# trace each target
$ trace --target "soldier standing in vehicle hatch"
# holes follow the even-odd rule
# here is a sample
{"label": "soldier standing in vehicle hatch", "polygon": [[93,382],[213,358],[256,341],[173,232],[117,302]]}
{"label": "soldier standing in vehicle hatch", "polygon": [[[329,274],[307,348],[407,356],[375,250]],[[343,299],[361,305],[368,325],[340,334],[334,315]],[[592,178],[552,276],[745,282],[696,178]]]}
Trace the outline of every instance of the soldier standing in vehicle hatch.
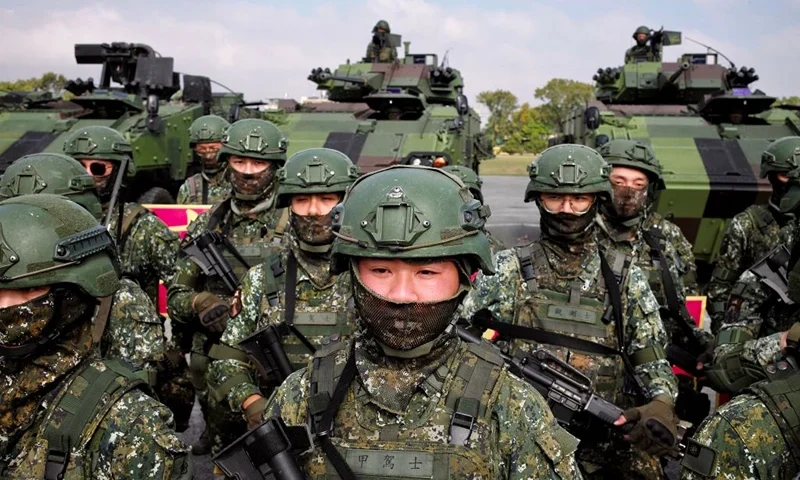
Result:
{"label": "soldier standing in vehicle hatch", "polygon": [[365,58],[365,62],[391,63],[397,59],[396,47],[391,45],[389,37],[391,30],[388,22],[384,20],[380,20],[375,25],[372,31],[373,35],[372,39],[367,48]]}

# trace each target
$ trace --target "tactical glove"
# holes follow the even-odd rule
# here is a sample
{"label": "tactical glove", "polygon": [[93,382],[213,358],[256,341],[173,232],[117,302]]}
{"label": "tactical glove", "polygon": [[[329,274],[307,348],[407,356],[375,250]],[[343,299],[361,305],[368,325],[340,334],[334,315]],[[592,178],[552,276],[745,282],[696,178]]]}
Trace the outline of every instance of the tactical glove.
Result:
{"label": "tactical glove", "polygon": [[264,420],[264,415],[267,405],[267,400],[263,396],[248,405],[244,410],[244,416],[247,423],[248,430],[251,430],[259,426]]}
{"label": "tactical glove", "polygon": [[210,333],[221,333],[225,330],[229,316],[230,306],[224,301],[217,296],[209,292],[201,292],[194,298],[193,307],[198,316],[203,327]]}
{"label": "tactical glove", "polygon": [[627,435],[627,439],[638,448],[651,455],[659,457],[667,454],[674,449],[677,442],[677,426],[679,421],[675,413],[671,402],[667,397],[659,396],[645,405],[626,410],[623,414],[628,424],[634,423],[633,427]]}

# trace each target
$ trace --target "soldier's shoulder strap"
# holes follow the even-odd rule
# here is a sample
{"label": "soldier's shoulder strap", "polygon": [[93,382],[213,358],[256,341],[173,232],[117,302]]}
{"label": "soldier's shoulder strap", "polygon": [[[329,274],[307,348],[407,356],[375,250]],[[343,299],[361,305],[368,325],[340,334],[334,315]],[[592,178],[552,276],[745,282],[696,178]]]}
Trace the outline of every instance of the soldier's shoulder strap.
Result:
{"label": "soldier's shoulder strap", "polygon": [[308,412],[311,429],[313,433],[318,432],[322,417],[328,407],[338,380],[344,369],[344,364],[336,361],[340,351],[348,347],[349,342],[336,342],[316,349],[311,366],[309,387],[310,395],[308,401]]}
{"label": "soldier's shoulder strap", "polygon": [[514,248],[520,267],[520,273],[524,282],[526,283],[528,289],[532,294],[537,292],[538,286],[536,279],[539,276],[546,275],[550,268],[546,255],[543,248],[539,242],[534,242],[528,245]]}
{"label": "soldier's shoulder strap", "polygon": [[149,210],[139,204],[135,205],[129,210],[125,212],[121,221],[120,237],[118,243],[121,252],[124,245],[133,226],[142,215],[148,212]]}
{"label": "soldier's shoulder strap", "polygon": [[188,178],[185,184],[188,191],[188,196],[191,202],[194,202],[197,197],[198,192],[198,188],[197,179],[198,173]]}
{"label": "soldier's shoulder strap", "polygon": [[757,383],[751,386],[748,390],[763,402],[775,420],[797,467],[800,467],[800,373],[795,372],[780,379]]}
{"label": "soldier's shoulder strap", "polygon": [[774,216],[770,210],[769,206],[757,206],[754,208],[749,208],[744,210],[745,214],[748,216],[758,229],[762,232],[773,224],[777,222]]}
{"label": "soldier's shoulder strap", "polygon": [[232,198],[229,198],[214,206],[209,212],[209,220],[207,226],[207,231],[213,231],[219,227],[223,227],[227,217],[231,210],[231,206]]}
{"label": "soldier's shoulder strap", "polygon": [[[460,362],[455,375],[464,382],[455,382],[445,398],[445,405],[452,411],[449,432],[449,444],[466,446],[477,419],[491,415],[491,404],[492,394],[506,364],[495,347],[484,342],[480,344],[465,344],[466,352]],[[429,376],[425,383],[440,393],[447,373],[447,368],[443,366],[434,374]]]}
{"label": "soldier's shoulder strap", "polygon": [[264,271],[262,287],[263,292],[270,306],[277,306],[280,287],[278,277],[284,276],[285,270],[282,260],[281,255],[268,256],[262,267]]}
{"label": "soldier's shoulder strap", "polygon": [[289,222],[289,208],[283,208],[279,219],[277,224],[273,232],[275,236],[279,238],[283,236],[288,228]]}
{"label": "soldier's shoulder strap", "polygon": [[60,480],[73,452],[85,449],[91,441],[106,415],[117,402],[128,392],[139,389],[149,392],[149,387],[143,376],[118,360],[104,360],[89,363],[81,368],[60,391],[49,410],[48,415],[39,433],[39,438],[46,440],[48,447],[45,474],[46,480]]}

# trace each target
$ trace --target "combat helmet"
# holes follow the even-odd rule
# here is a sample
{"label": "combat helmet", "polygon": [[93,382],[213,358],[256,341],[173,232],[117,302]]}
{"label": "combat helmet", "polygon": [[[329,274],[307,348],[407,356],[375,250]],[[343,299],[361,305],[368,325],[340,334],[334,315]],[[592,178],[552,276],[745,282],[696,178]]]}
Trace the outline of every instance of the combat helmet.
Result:
{"label": "combat helmet", "polygon": [[619,139],[613,139],[598,148],[597,151],[603,158],[609,164],[613,167],[617,166],[633,168],[641,171],[647,175],[651,186],[656,190],[661,190],[665,189],[665,184],[660,163],[649,146],[637,140]]}
{"label": "combat helmet", "polygon": [[206,115],[198,118],[192,123],[189,129],[189,142],[192,147],[199,143],[214,142],[221,142],[226,130],[230,125],[225,119],[216,115]]}
{"label": "combat helmet", "polygon": [[613,192],[609,180],[611,168],[601,155],[591,148],[582,145],[572,144],[562,144],[545,149],[528,167],[530,180],[526,189],[524,201],[529,202],[535,200],[540,193],[574,194],[593,193],[610,201],[613,197]]}
{"label": "combat helmet", "polygon": [[386,33],[391,33],[391,30],[389,24],[386,20],[379,20],[375,25],[372,30],[373,34],[374,33],[379,29],[383,29]]}
{"label": "combat helmet", "polygon": [[[230,125],[226,130],[222,140],[222,146],[218,153],[218,159],[219,163],[228,162],[229,156],[238,156],[275,162],[275,169],[285,163],[286,159],[287,141],[277,126],[265,120],[255,119],[242,119]],[[246,193],[237,188],[237,183],[233,177],[237,174],[233,169],[229,169],[234,197],[240,200],[251,201],[263,199],[271,190],[274,181],[270,178],[261,192]]]}
{"label": "combat helmet", "polygon": [[440,168],[442,170],[459,178],[470,190],[474,197],[482,203],[484,203],[481,187],[482,187],[482,181],[475,171],[467,167],[456,165],[449,165]]}
{"label": "combat helmet", "polygon": [[646,26],[642,25],[636,29],[632,35],[632,38],[636,40],[637,35],[643,33],[648,35],[649,37],[650,32],[650,28]]}
{"label": "combat helmet", "polygon": [[285,164],[278,172],[277,176],[279,184],[276,208],[290,207],[292,196],[297,194],[344,193],[347,189],[360,175],[360,170],[358,166],[354,165],[349,157],[343,153],[336,150],[325,148],[312,148],[297,152],[288,159]]}
{"label": "combat helmet", "polygon": [[348,190],[343,201],[332,210],[333,228],[337,236],[332,249],[332,270],[337,273],[347,270],[349,258],[358,257],[417,259],[451,257],[464,258],[472,272],[479,269],[490,275],[494,272],[489,242],[482,230],[490,211],[470,194],[467,186],[457,178],[437,168],[397,165],[361,176]]}
{"label": "combat helmet", "polygon": [[800,166],[800,136],[788,136],[776,140],[771,143],[762,154],[760,172],[760,177],[765,178],[771,173],[786,173]]}
{"label": "combat helmet", "polygon": [[0,202],[0,289],[26,289],[58,284],[69,284],[77,287],[92,297],[99,298],[112,295],[119,287],[119,271],[114,243],[108,231],[85,209],[62,196],[49,194],[37,194],[14,197]]}
{"label": "combat helmet", "polygon": [[111,128],[103,126],[88,126],[79,129],[69,136],[64,144],[62,152],[76,159],[93,158],[120,162],[132,158],[132,145],[120,133]]}
{"label": "combat helmet", "polygon": [[80,162],[64,154],[52,153],[38,153],[21,157],[10,165],[5,171],[0,183],[0,200],[24,195],[45,193],[65,196],[87,210],[98,220],[102,220],[102,206],[96,195],[96,187],[92,176],[88,174]]}

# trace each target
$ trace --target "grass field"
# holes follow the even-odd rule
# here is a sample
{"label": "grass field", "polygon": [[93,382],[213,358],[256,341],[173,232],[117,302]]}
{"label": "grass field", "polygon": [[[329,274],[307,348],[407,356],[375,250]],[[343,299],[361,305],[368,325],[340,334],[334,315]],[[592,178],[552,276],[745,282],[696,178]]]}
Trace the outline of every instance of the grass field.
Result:
{"label": "grass field", "polygon": [[481,162],[480,167],[480,175],[527,176],[527,167],[533,159],[535,155],[499,155],[492,159]]}

